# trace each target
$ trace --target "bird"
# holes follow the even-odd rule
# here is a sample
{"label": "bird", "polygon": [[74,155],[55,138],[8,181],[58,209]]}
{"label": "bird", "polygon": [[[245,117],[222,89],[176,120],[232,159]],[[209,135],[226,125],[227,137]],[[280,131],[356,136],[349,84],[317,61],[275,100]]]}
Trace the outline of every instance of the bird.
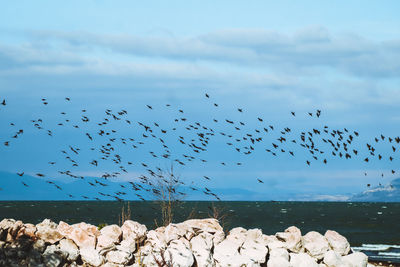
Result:
{"label": "bird", "polygon": [[258,182],[260,183],[264,183],[261,179],[257,178]]}
{"label": "bird", "polygon": [[6,106],[6,100],[4,98],[3,101],[2,100],[1,105]]}

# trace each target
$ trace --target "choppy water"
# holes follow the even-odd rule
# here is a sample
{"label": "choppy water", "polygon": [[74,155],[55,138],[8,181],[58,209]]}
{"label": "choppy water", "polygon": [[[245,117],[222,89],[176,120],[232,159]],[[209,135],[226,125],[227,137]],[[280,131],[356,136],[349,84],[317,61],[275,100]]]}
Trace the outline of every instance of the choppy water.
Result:
{"label": "choppy water", "polygon": [[[199,202],[188,201],[180,204],[176,209],[175,222],[181,222],[190,216],[196,218],[206,218],[212,213],[210,207],[213,205],[219,208],[226,217],[223,223],[226,230],[239,226],[247,229],[254,228],[260,228],[266,234],[274,234],[285,229],[293,224],[302,230],[303,234],[313,230],[324,234],[327,229],[335,230],[345,236],[355,249],[364,251],[372,258],[390,260],[400,263],[400,203],[389,203],[299,202]],[[57,222],[61,220],[70,223],[75,223],[83,221],[96,225],[103,223],[111,224],[119,222],[119,217],[123,206],[127,207],[127,202],[101,201],[102,202],[88,201],[2,201],[0,205],[0,218],[12,218],[19,219],[24,222],[37,223],[48,217]],[[160,205],[154,202],[140,202],[134,201],[129,203],[131,211],[131,219],[144,224],[149,228],[155,227],[155,219],[160,223]]]}

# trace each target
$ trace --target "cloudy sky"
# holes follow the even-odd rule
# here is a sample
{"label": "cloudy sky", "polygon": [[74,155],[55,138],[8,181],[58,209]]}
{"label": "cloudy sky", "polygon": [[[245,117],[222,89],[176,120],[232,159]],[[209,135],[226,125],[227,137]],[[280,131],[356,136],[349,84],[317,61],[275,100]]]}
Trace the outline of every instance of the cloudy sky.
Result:
{"label": "cloudy sky", "polygon": [[[241,138],[249,132],[264,139],[250,156],[235,152],[224,135],[217,134],[210,139],[208,150],[200,155],[208,164],[196,160],[175,167],[186,184],[204,190],[204,186],[222,194],[222,199],[341,200],[366,189],[366,185],[386,184],[397,177],[390,172],[400,165],[387,140],[375,143],[374,138],[382,134],[393,137],[399,135],[400,111],[400,22],[398,1],[337,1],[333,2],[311,1],[253,1],[251,5],[242,1],[202,1],[197,3],[180,1],[111,2],[107,1],[19,1],[3,4],[0,10],[0,101],[6,99],[6,106],[0,105],[0,172],[14,173],[23,171],[34,178],[36,173],[46,173],[48,179],[62,183],[70,182],[57,171],[71,169],[71,163],[59,152],[70,147],[80,147],[79,165],[72,169],[75,174],[96,177],[120,167],[104,161],[96,167],[88,163],[99,155],[82,152],[103,143],[99,138],[90,143],[85,132],[97,137],[98,123],[104,118],[106,108],[115,113],[123,109],[128,111],[123,120],[131,120],[131,125],[115,122],[110,126],[118,132],[117,138],[134,138],[136,143],[142,138],[143,130],[138,121],[154,127],[154,122],[167,129],[171,158],[180,158],[190,152],[177,141],[179,136],[194,138],[193,132],[185,129],[190,123],[198,122],[217,133],[222,132]],[[294,152],[295,158],[282,152],[276,157],[266,152],[287,127],[292,128],[287,140],[299,140],[300,134],[315,129],[322,130],[325,125],[332,129],[361,133],[351,148],[360,150],[360,156],[347,160],[331,156],[329,146],[317,141],[326,152],[315,161],[309,152],[297,144],[282,144],[282,149]],[[150,156],[149,151],[159,152],[159,143],[146,139],[146,144],[133,152],[121,147],[120,154],[134,163],[114,181],[137,181],[138,176],[147,172],[140,163],[163,168],[172,162]],[[14,186],[21,189],[4,198],[24,198],[29,191],[17,179]],[[31,121],[41,118],[45,128],[53,130],[53,137],[48,136],[44,130],[37,130]],[[374,144],[382,160],[368,154],[366,143]],[[224,119],[246,123],[239,132]],[[274,125],[275,131],[258,135],[254,130]],[[4,196],[11,184],[0,184]],[[21,128],[25,132],[16,139],[11,138]],[[174,119],[186,117],[189,121],[175,123]],[[91,119],[88,124],[81,121],[83,114]],[[319,119],[314,115],[317,109],[322,111]],[[368,156],[372,157],[368,164],[362,160]],[[306,164],[307,159],[312,161],[311,167]],[[325,157],[329,164],[321,163]],[[49,105],[43,105],[42,97]],[[10,146],[2,145],[9,140]],[[212,177],[210,181],[202,176]]]}

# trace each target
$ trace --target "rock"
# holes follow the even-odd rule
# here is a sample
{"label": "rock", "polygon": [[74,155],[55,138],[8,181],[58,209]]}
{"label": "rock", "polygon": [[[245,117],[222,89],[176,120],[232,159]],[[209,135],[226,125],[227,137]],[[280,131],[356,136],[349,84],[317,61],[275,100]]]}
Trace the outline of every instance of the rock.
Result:
{"label": "rock", "polygon": [[119,245],[116,246],[117,249],[123,251],[127,252],[128,253],[134,253],[136,249],[136,242],[135,244],[134,240],[122,240]]}
{"label": "rock", "polygon": [[93,248],[89,247],[84,247],[80,249],[80,254],[83,261],[95,267],[97,267],[101,265],[104,261],[104,258],[100,255],[99,255],[98,251]]}
{"label": "rock", "polygon": [[196,235],[201,233],[204,232],[211,234],[213,237],[213,242],[215,246],[224,240],[225,236],[223,229],[217,220],[213,218],[210,218],[206,219],[195,219],[187,220],[181,224],[185,224],[187,227],[192,229],[192,230]]}
{"label": "rock", "polygon": [[245,241],[247,237],[247,230],[241,227],[235,227],[237,228],[233,228],[226,237],[226,239],[230,240],[235,243],[240,247]]}
{"label": "rock", "polygon": [[32,249],[29,253],[27,257],[28,259],[28,266],[40,266],[41,262],[42,264],[42,259],[41,254],[40,252],[34,249]]}
{"label": "rock", "polygon": [[274,248],[269,251],[269,257],[272,258],[282,258],[288,261],[289,261],[289,254],[287,250],[288,249],[282,248]]}
{"label": "rock", "polygon": [[183,239],[178,239],[180,240],[172,240],[164,253],[164,258],[165,256],[166,261],[171,263],[171,266],[182,267],[190,267],[192,266],[194,262],[194,258],[192,252],[190,248],[190,244],[187,240]]}
{"label": "rock", "polygon": [[23,227],[23,222],[19,220],[18,221],[14,221],[16,222],[8,229],[7,241],[11,242],[12,241],[17,237],[17,234],[19,230]]}
{"label": "rock", "polygon": [[293,226],[292,226],[288,228],[283,232],[279,232],[275,234],[276,237],[281,240],[285,243],[285,246],[289,251],[297,253],[302,251],[302,239],[301,232],[297,227]]}
{"label": "rock", "polygon": [[162,250],[166,249],[167,245],[164,234],[161,232],[153,230],[152,230],[147,233],[147,238],[145,242],[146,243],[150,243],[152,247],[157,248]]}
{"label": "rock", "polygon": [[[266,257],[268,253],[268,248],[257,240],[255,240],[247,239],[243,244],[240,249],[240,255],[246,257],[250,260],[257,264],[262,264],[266,262]],[[254,236],[250,237],[254,239]]]}
{"label": "rock", "polygon": [[90,248],[94,249],[95,248],[97,236],[101,234],[100,233],[97,228],[98,227],[88,224],[82,222],[78,224],[69,225],[61,220],[58,226],[58,231],[62,234],[69,239],[73,240],[77,246],[81,249],[82,248]]}
{"label": "rock", "polygon": [[360,252],[355,252],[353,253],[342,257],[342,261],[346,263],[350,264],[351,267],[366,267],[368,262],[368,258],[364,253]]}
{"label": "rock", "polygon": [[133,255],[134,254],[123,251],[117,250],[112,250],[114,251],[109,251],[106,255],[106,259],[107,261],[112,263],[121,264],[125,266],[133,259]]}
{"label": "rock", "polygon": [[287,250],[286,245],[286,243],[280,240],[274,235],[267,235],[263,234],[262,237],[264,243],[270,250],[276,248],[283,248],[286,250]]}
{"label": "rock", "polygon": [[51,245],[49,246],[48,246],[42,255],[43,261],[43,262],[45,265],[46,266],[56,267],[60,266],[63,262],[63,259],[66,259],[68,255],[68,253],[60,251],[58,247],[55,245]]}
{"label": "rock", "polygon": [[203,232],[196,236],[192,238],[191,238],[190,242],[192,251],[196,261],[198,267],[215,266],[215,265],[212,254],[213,241],[212,240],[212,234],[205,232]]}
{"label": "rock", "polygon": [[79,250],[75,243],[72,240],[68,239],[61,239],[63,240],[60,240],[58,247],[59,246],[60,251],[67,254],[68,255],[67,258],[68,261],[74,261],[78,258],[79,254]]}
{"label": "rock", "polygon": [[247,230],[246,235],[246,240],[262,240],[263,235],[261,230],[256,228],[255,229],[251,229]]}
{"label": "rock", "polygon": [[302,253],[290,253],[290,263],[292,266],[293,267],[319,267],[318,263],[308,254],[306,253]]}
{"label": "rock", "polygon": [[[120,264],[113,263],[109,262],[107,262],[102,265],[100,266],[103,267],[124,267],[124,265]],[[133,265],[128,265],[131,267],[142,267],[142,266],[135,264]]]}
{"label": "rock", "polygon": [[44,241],[45,240],[39,239],[35,241],[33,245],[33,249],[41,253],[43,253],[44,252],[46,248],[46,245]]}
{"label": "rock", "polygon": [[326,238],[319,233],[314,231],[310,231],[312,232],[308,232],[303,238],[303,241],[304,247],[309,254],[313,257],[319,260],[323,258],[325,253],[329,250],[329,244]]}
{"label": "rock", "polygon": [[169,225],[165,227],[164,234],[165,238],[165,242],[168,244],[173,240],[177,240],[182,237],[187,233],[187,229],[186,225],[182,224],[183,225],[170,224]]}
{"label": "rock", "polygon": [[350,245],[346,238],[335,231],[329,230],[327,230],[324,236],[328,241],[329,244],[332,249],[338,253],[343,256],[348,254],[350,251]]}
{"label": "rock", "polygon": [[162,258],[164,254],[164,249],[160,249],[159,247],[153,247],[150,242],[146,242],[144,246],[141,246],[138,250],[135,255],[135,262],[138,263],[138,266],[159,266],[156,262],[156,260],[162,263]]}
{"label": "rock", "polygon": [[100,230],[100,234],[97,238],[97,244],[96,246],[98,250],[105,247],[109,247],[110,245],[119,243],[121,239],[122,235],[122,231],[118,225],[110,225],[106,226]]}
{"label": "rock", "polygon": [[21,237],[27,237],[33,240],[37,239],[35,233],[37,229],[35,225],[27,223],[28,224],[24,224],[19,230],[16,237],[17,239]]}
{"label": "rock", "polygon": [[12,227],[16,222],[14,219],[8,219],[7,218],[3,219],[0,223],[0,229],[5,230],[9,231],[7,230]]}
{"label": "rock", "polygon": [[232,264],[236,261],[241,262],[242,260],[239,253],[239,248],[241,245],[233,239],[225,239],[217,245],[215,246],[214,251],[214,256],[213,254],[214,259],[219,266],[228,266]]}
{"label": "rock", "polygon": [[323,259],[323,262],[326,266],[331,267],[349,267],[349,265],[343,262],[341,257],[340,254],[332,250],[330,250],[326,252]]}
{"label": "rock", "polygon": [[48,243],[53,244],[60,240],[64,237],[62,233],[60,233],[57,229],[58,225],[47,218],[40,223],[36,225],[37,230],[36,232],[36,236],[41,239]]}
{"label": "rock", "polygon": [[14,225],[16,221],[13,219],[3,219],[0,223],[0,241],[6,241],[8,235],[8,230]]}
{"label": "rock", "polygon": [[143,241],[146,237],[147,230],[146,226],[137,222],[129,220],[128,220],[124,222],[124,223],[121,227],[121,229],[123,233],[123,240],[134,240],[134,241],[139,243]]}
{"label": "rock", "polygon": [[292,267],[287,259],[282,257],[270,257],[267,263],[267,267]]}

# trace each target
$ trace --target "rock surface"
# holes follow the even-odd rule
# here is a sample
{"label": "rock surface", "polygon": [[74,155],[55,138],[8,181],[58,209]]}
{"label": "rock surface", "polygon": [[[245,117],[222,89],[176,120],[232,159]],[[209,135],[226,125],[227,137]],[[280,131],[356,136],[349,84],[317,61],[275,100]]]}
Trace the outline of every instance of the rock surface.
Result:
{"label": "rock surface", "polygon": [[329,230],[327,230],[324,236],[326,236],[325,237],[329,243],[330,247],[336,252],[343,256],[348,254],[350,250],[350,245],[346,238],[335,231]]}
{"label": "rock surface", "polygon": [[116,225],[106,226],[100,230],[95,226],[84,223],[70,225],[62,221],[58,224],[47,219],[35,226],[11,219],[3,219],[0,223],[0,266],[106,266],[111,267],[138,266],[219,267],[251,267],[261,266],[274,267],[367,267],[368,259],[366,255],[359,252],[351,253],[350,245],[345,237],[334,231],[328,230],[325,235],[315,232],[310,232],[303,236],[297,227],[293,226],[273,235],[264,235],[260,229],[245,229],[241,227],[234,228],[226,235],[216,219],[196,219],[174,224],[148,231],[146,227],[140,223],[128,220],[120,227]]}
{"label": "rock surface", "polygon": [[40,223],[36,225],[37,230],[36,232],[36,236],[41,239],[48,243],[53,244],[60,240],[64,237],[62,233],[60,233],[57,229],[58,225],[47,218]]}

